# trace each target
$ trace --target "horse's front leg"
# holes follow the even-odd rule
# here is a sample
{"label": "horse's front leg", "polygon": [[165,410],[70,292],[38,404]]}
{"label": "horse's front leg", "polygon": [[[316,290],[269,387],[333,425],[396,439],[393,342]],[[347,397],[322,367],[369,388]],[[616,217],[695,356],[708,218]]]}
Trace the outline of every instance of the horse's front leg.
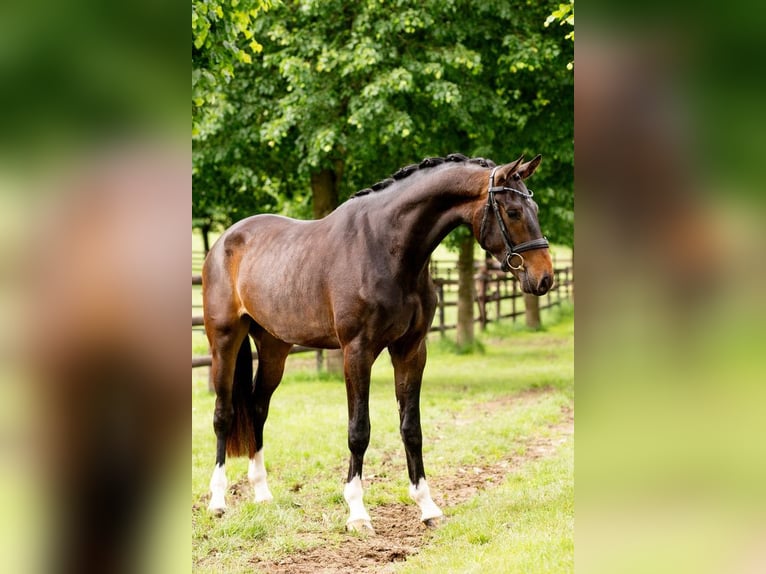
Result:
{"label": "horse's front leg", "polygon": [[409,491],[410,496],[421,508],[421,520],[428,526],[437,526],[444,512],[433,502],[426,479],[422,456],[422,436],[419,401],[423,373],[426,361],[426,349],[424,340],[409,344],[403,343],[391,345],[389,349],[395,373],[395,386],[400,418],[400,433],[405,447],[410,484]]}
{"label": "horse's front leg", "polygon": [[363,503],[362,472],[364,455],[369,444],[370,436],[369,401],[370,373],[375,356],[360,344],[351,344],[344,347],[344,371],[347,395],[349,419],[348,428],[348,445],[350,452],[350,461],[347,482],[344,489],[344,497],[350,509],[350,514],[346,524],[347,531],[373,531],[370,517]]}

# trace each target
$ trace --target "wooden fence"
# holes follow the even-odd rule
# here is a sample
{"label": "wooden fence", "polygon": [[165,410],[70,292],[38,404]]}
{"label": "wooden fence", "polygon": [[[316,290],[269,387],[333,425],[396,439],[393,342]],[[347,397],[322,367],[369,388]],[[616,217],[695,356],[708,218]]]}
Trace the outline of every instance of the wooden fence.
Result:
{"label": "wooden fence", "polygon": [[[517,281],[512,275],[495,269],[490,269],[482,262],[478,265],[474,279],[474,299],[477,311],[475,320],[484,330],[490,322],[497,322],[510,319],[514,322],[525,314],[522,292]],[[445,336],[447,331],[456,329],[458,279],[455,264],[433,261],[430,268],[438,296],[438,306],[431,330]],[[548,293],[540,298],[540,310],[554,307],[572,298],[574,281],[571,262],[554,262],[554,285]],[[192,331],[204,332],[202,316],[194,313],[201,310],[201,304],[192,301]],[[316,352],[317,356],[317,366],[321,368],[323,357],[322,351],[314,348],[295,346],[290,353]],[[211,355],[192,356],[192,368],[211,365]],[[201,276],[192,274],[192,286],[201,285]],[[257,359],[257,353],[253,350],[253,358]]]}
{"label": "wooden fence", "polygon": [[[489,323],[509,319],[515,322],[526,314],[523,301],[524,294],[520,289],[518,281],[509,273],[505,273],[497,269],[489,268],[483,262],[477,266],[474,278],[474,299],[476,306],[475,321],[481,325],[482,331]],[[444,335],[447,331],[456,329],[456,312],[450,313],[448,308],[457,307],[457,296],[458,286],[457,271],[454,266],[434,261],[431,265],[430,271],[438,292],[439,300],[437,311],[431,329]],[[573,297],[573,271],[571,262],[557,262],[554,267],[554,284],[549,292],[540,298],[539,310],[543,310],[557,306]]]}

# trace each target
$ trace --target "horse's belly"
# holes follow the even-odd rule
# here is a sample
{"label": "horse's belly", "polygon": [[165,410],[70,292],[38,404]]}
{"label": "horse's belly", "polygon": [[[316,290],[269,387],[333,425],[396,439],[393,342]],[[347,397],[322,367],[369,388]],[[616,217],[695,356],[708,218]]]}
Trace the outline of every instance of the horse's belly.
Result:
{"label": "horse's belly", "polygon": [[340,345],[334,330],[328,328],[320,322],[308,321],[303,318],[296,321],[277,318],[260,317],[253,319],[275,337],[286,342],[307,347],[331,349],[339,348]]}
{"label": "horse's belly", "polygon": [[259,290],[257,285],[253,285],[242,298],[243,309],[240,311],[247,314],[259,325],[280,340],[297,345],[320,348],[339,348],[339,344],[329,305],[320,304],[321,296],[317,293],[300,292],[289,288],[273,291],[264,286]]}

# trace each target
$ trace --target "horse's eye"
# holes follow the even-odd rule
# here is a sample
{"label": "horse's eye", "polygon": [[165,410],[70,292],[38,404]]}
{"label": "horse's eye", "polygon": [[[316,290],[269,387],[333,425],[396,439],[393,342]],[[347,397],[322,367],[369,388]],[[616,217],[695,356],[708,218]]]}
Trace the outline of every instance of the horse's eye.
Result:
{"label": "horse's eye", "polygon": [[520,210],[516,209],[512,209],[507,211],[508,218],[512,220],[519,220],[521,216],[521,214]]}

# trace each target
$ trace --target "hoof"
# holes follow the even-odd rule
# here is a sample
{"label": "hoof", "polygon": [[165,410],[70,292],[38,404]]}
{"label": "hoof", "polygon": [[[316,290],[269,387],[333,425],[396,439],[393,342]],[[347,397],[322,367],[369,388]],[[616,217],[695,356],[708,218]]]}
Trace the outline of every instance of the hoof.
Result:
{"label": "hoof", "polygon": [[437,517],[429,518],[422,521],[422,522],[426,528],[433,529],[440,527],[446,522],[446,517],[442,515]]}
{"label": "hoof", "polygon": [[218,518],[224,515],[226,510],[226,507],[208,507],[208,511],[209,511],[211,515]]}
{"label": "hoof", "polygon": [[256,493],[254,497],[254,501],[257,503],[268,503],[272,501],[273,501],[273,497],[271,493],[267,491],[266,493]]}
{"label": "hoof", "polygon": [[371,535],[374,535],[375,533],[370,521],[366,520],[355,520],[347,523],[346,528],[348,532],[354,532],[363,533]]}

